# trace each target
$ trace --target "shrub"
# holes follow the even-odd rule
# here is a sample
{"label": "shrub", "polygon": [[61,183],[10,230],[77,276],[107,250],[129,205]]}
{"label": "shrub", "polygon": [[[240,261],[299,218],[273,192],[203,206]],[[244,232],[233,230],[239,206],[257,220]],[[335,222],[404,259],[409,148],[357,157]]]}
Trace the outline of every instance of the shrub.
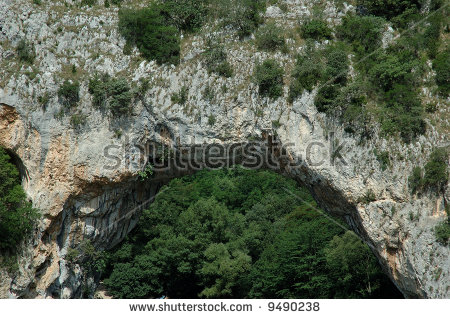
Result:
{"label": "shrub", "polygon": [[439,40],[441,32],[442,26],[442,16],[440,13],[436,13],[428,19],[429,24],[425,30],[423,37],[424,41],[424,45],[427,50],[428,57],[432,59],[436,58],[438,52],[439,44]]}
{"label": "shrub", "polygon": [[364,195],[359,200],[359,202],[361,202],[365,204],[368,204],[372,202],[376,201],[376,196],[372,189],[368,189]]}
{"label": "shrub", "polygon": [[336,97],[332,106],[335,110],[339,112],[341,119],[345,126],[344,129],[349,133],[353,133],[360,131],[368,136],[369,133],[370,125],[370,118],[365,108],[366,100],[366,95],[364,87],[359,78],[356,81],[351,83],[343,88]]}
{"label": "shrub", "polygon": [[133,95],[125,78],[112,78],[107,74],[98,75],[97,73],[89,82],[89,91],[93,96],[93,104],[99,107],[104,108],[109,107],[113,115],[120,115],[129,113],[131,109],[130,105]]}
{"label": "shrub", "polygon": [[288,101],[291,102],[303,93],[304,90],[312,91],[313,87],[318,83],[323,74],[323,68],[320,62],[315,59],[299,56],[297,60],[291,76],[291,82],[289,92]]}
{"label": "shrub", "polygon": [[148,8],[134,10],[130,9],[121,9],[119,12],[119,31],[129,43],[136,45],[145,58],[151,60],[156,60],[158,64],[169,63],[177,65],[179,63],[180,43],[178,31],[176,27],[169,25],[167,19],[162,13],[162,9],[160,5],[154,3]]}
{"label": "shrub", "polygon": [[216,73],[222,76],[227,77],[231,77],[233,73],[232,67],[227,60],[227,55],[223,45],[213,43],[210,41],[208,41],[207,49],[204,53],[205,59],[205,63],[208,73]]}
{"label": "shrub", "polygon": [[377,59],[377,63],[374,67],[370,69],[369,73],[369,77],[373,83],[377,84],[381,88],[386,91],[392,89],[393,85],[397,83],[404,83],[410,74],[411,66],[409,63],[405,63],[401,60],[396,55],[386,54],[381,54]]}
{"label": "shrub", "polygon": [[321,20],[314,19],[306,22],[301,26],[301,33],[303,38],[307,39],[309,38],[317,40],[331,39],[332,37],[331,29],[327,26],[326,22],[325,22]]}
{"label": "shrub", "polygon": [[326,84],[322,86],[319,89],[314,101],[316,106],[319,112],[326,112],[331,111],[332,107],[335,104],[333,103],[337,97],[339,93],[339,86],[335,84]]}
{"label": "shrub", "polygon": [[380,48],[382,32],[384,30],[385,20],[380,17],[347,15],[343,19],[342,25],[337,28],[337,37],[348,42],[352,45],[353,49],[358,56],[360,58],[376,49]]}
{"label": "shrub", "polygon": [[90,7],[96,4],[97,2],[97,0],[82,0],[81,2],[81,6],[90,6]]}
{"label": "shrub", "polygon": [[161,5],[161,13],[168,18],[168,22],[176,27],[180,30],[189,31],[195,31],[201,27],[206,17],[207,13],[207,0],[165,0]]}
{"label": "shrub", "polygon": [[421,0],[358,0],[357,3],[360,7],[362,7],[370,14],[377,16],[383,17],[387,19],[392,21],[396,26],[401,27],[406,27],[407,23],[419,13],[421,6]]}
{"label": "shrub", "polygon": [[83,125],[85,125],[87,121],[86,122],[87,117],[86,115],[79,113],[75,113],[77,114],[72,114],[70,120],[70,124],[75,128],[79,128]]}
{"label": "shrub", "polygon": [[435,228],[435,235],[437,242],[438,242],[443,245],[447,245],[449,243],[450,235],[450,218],[447,218],[447,220],[441,223],[437,226]]}
{"label": "shrub", "polygon": [[448,179],[447,163],[449,158],[448,152],[443,148],[439,148],[430,153],[430,158],[426,165],[425,164],[424,184],[429,187],[434,187],[438,188],[438,189],[446,184]]}
{"label": "shrub", "polygon": [[119,78],[117,79],[113,79],[109,82],[108,89],[108,95],[110,98],[109,102],[109,106],[114,116],[115,115],[128,114],[132,110],[129,106],[131,102],[133,94],[130,90],[128,83],[125,78]]}
{"label": "shrub", "polygon": [[215,3],[214,10],[216,10],[217,17],[222,19],[224,26],[232,28],[237,31],[237,35],[241,38],[248,36],[264,21],[259,14],[265,7],[265,0],[220,0]]}
{"label": "shrub", "polygon": [[78,81],[72,82],[67,81],[69,80],[65,80],[58,90],[58,95],[61,101],[61,102],[65,107],[70,108],[75,107],[78,102],[80,98],[79,97],[79,92],[80,86]]}
{"label": "shrub", "polygon": [[174,93],[171,97],[171,101],[174,103],[178,104],[183,105],[187,102],[188,98],[189,89],[185,86],[182,86],[182,87],[178,93]]}
{"label": "shrub", "polygon": [[450,93],[450,50],[448,47],[447,49],[438,54],[433,61],[433,68],[436,73],[435,79],[439,89],[439,92],[444,96],[442,97],[447,98]]}
{"label": "shrub", "polygon": [[45,109],[47,106],[50,100],[50,94],[46,91],[44,94],[38,97],[38,103]]}
{"label": "shrub", "polygon": [[414,167],[410,176],[408,179],[408,185],[411,192],[413,194],[420,191],[422,189],[423,185],[423,170],[419,167]]}
{"label": "shrub", "polygon": [[283,30],[275,25],[274,23],[267,23],[259,28],[255,35],[256,39],[256,43],[257,47],[261,50],[274,51],[278,49],[285,50],[286,46],[285,40],[283,34]]}
{"label": "shrub", "polygon": [[34,60],[36,55],[35,54],[33,45],[28,42],[24,39],[23,39],[21,40],[20,40],[17,46],[16,50],[20,61],[26,62],[31,64]]}
{"label": "shrub", "polygon": [[11,163],[11,159],[4,149],[0,147],[0,251],[9,251],[14,252],[22,240],[32,231],[35,222],[39,216],[37,210],[33,209],[31,203],[27,201],[25,193],[22,188],[18,169]]}
{"label": "shrub", "polygon": [[382,151],[380,152],[375,149],[374,152],[374,154],[377,160],[380,164],[382,171],[384,171],[389,167],[390,163],[389,152],[387,151]]}
{"label": "shrub", "polygon": [[216,123],[216,119],[214,115],[209,115],[208,120],[208,125],[212,126]]}
{"label": "shrub", "polygon": [[345,85],[347,81],[347,76],[349,68],[349,65],[347,53],[343,47],[338,46],[336,47],[331,47],[327,49],[325,53],[327,58],[325,73],[325,80],[328,81],[332,80],[335,84]]}
{"label": "shrub", "polygon": [[254,80],[259,88],[259,92],[262,96],[266,96],[275,99],[283,95],[283,77],[284,71],[276,61],[271,59],[267,59],[261,64],[256,65],[254,76]]}

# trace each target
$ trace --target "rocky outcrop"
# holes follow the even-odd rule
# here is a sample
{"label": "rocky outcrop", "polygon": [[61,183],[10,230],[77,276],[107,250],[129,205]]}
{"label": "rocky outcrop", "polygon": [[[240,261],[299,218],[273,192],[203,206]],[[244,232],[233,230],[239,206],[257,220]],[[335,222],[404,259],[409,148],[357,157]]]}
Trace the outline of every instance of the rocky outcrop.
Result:
{"label": "rocky outcrop", "polygon": [[[138,174],[147,160],[169,164],[175,155],[187,162],[206,165],[213,156],[210,145],[225,149],[244,147],[242,152],[220,153],[223,158],[241,163],[246,153],[259,154],[263,165],[293,178],[310,189],[321,206],[331,213],[341,215],[370,246],[399,289],[408,297],[441,298],[450,297],[449,285],[450,271],[449,249],[436,242],[432,229],[446,217],[445,207],[450,199],[450,191],[413,196],[408,190],[407,179],[413,167],[424,164],[431,150],[449,140],[449,132],[430,125],[427,135],[410,144],[377,137],[368,140],[346,133],[338,123],[317,112],[312,99],[316,92],[306,93],[292,104],[287,104],[285,97],[274,101],[259,97],[251,76],[256,61],[273,56],[287,69],[292,67],[295,58],[289,54],[256,52],[247,42],[237,42],[229,32],[217,34],[226,44],[228,56],[236,74],[228,79],[208,74],[202,64],[201,54],[206,34],[214,32],[206,27],[200,34],[183,38],[182,63],[178,66],[158,66],[139,57],[136,50],[130,55],[123,55],[124,40],[116,33],[117,9],[67,7],[56,1],[36,7],[29,1],[0,0],[0,61],[2,76],[0,80],[0,144],[21,161],[24,188],[42,216],[33,238],[25,244],[19,259],[20,270],[12,275],[1,269],[0,298],[30,297],[63,298],[89,296],[83,291],[96,284],[79,266],[67,260],[68,251],[87,239],[98,249],[107,249],[118,243],[136,224],[138,214],[169,179],[195,171],[195,165],[182,169],[172,163],[170,169],[158,171],[149,180],[141,181]],[[126,77],[133,87],[139,87],[141,78],[150,79],[151,87],[144,95],[135,98],[131,115],[118,118],[94,108],[87,87],[89,76],[95,72],[105,72]],[[81,84],[79,111],[88,118],[82,127],[72,127],[69,115],[58,116],[61,106],[56,93],[60,84],[68,77],[78,78]],[[289,11],[284,13],[272,7],[266,12],[287,25],[310,14],[312,4],[307,1],[289,1]],[[13,48],[22,37],[34,44],[37,56],[33,66],[19,63]],[[384,171],[374,155],[374,149],[390,151],[391,165]],[[188,99],[184,105],[175,104],[170,97],[184,85],[189,88]],[[448,105],[442,105],[434,120],[448,122]],[[328,23],[335,23],[343,13],[330,6]],[[50,101],[43,107],[37,97],[49,93]],[[302,44],[291,41],[288,45],[294,50],[302,50]],[[72,74],[66,70],[74,64],[78,72]],[[207,88],[214,96],[204,96]],[[364,201],[369,191],[374,196]]]}

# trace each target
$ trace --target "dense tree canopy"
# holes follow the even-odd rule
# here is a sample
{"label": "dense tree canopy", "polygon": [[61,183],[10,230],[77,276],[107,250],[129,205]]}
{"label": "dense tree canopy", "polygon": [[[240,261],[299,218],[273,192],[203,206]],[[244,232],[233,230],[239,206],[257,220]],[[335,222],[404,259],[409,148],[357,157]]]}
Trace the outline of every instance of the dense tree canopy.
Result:
{"label": "dense tree canopy", "polygon": [[213,171],[202,171],[193,176],[173,180],[162,189],[152,205],[142,215],[138,225],[123,244],[110,253],[104,282],[112,295],[121,298],[141,298],[167,296],[174,298],[281,298],[346,297],[376,297],[389,292],[390,286],[369,249],[351,232],[346,232],[318,209],[310,194],[304,189],[297,187],[294,181],[266,171],[253,171],[236,168]]}
{"label": "dense tree canopy", "polygon": [[0,251],[14,251],[25,236],[32,230],[33,224],[38,215],[35,209],[33,209],[31,203],[26,200],[26,196],[21,186],[19,171],[11,162],[10,156],[0,146]]}

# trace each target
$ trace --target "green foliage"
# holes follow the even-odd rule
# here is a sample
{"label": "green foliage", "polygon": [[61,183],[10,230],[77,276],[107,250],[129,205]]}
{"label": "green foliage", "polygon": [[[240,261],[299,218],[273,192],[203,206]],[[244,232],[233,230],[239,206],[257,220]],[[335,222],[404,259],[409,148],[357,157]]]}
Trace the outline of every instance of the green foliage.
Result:
{"label": "green foliage", "polygon": [[183,105],[187,102],[188,98],[189,89],[184,85],[183,85],[180,90],[179,92],[172,94],[171,99],[172,102],[178,104]]}
{"label": "green foliage", "polygon": [[223,45],[218,44],[213,42],[212,40],[208,40],[206,49],[204,53],[205,58],[204,62],[209,73],[216,73],[227,78],[232,76],[233,72],[232,68],[227,59],[227,55]]}
{"label": "green foliage", "polygon": [[82,0],[81,2],[81,6],[88,6],[92,7],[92,6],[97,4],[97,0]]}
{"label": "green foliage", "polygon": [[440,190],[444,186],[445,186],[448,180],[448,162],[449,158],[448,151],[443,148],[436,148],[430,155],[430,157],[425,166],[423,171],[420,167],[415,167],[412,172],[408,180],[410,189],[413,194],[421,191],[425,189],[435,189]]}
{"label": "green foliage", "polygon": [[[377,276],[382,274],[376,261],[365,246],[354,237],[349,244],[345,235],[337,245],[332,245],[333,238],[342,234],[342,229],[317,209],[311,195],[304,189],[297,188],[295,182],[274,173],[233,168],[214,171],[201,171],[194,175],[173,180],[159,192],[153,204],[142,215],[137,227],[124,242],[112,251],[106,268],[104,284],[115,298],[152,298],[166,296],[173,298],[282,298],[353,297],[357,296],[374,297],[385,288]],[[349,269],[347,275],[352,279],[335,285],[346,270],[344,263]],[[343,255],[336,251],[341,245],[345,246]],[[365,261],[348,267],[360,258]],[[367,284],[374,288],[368,292]]]}
{"label": "green foliage", "polygon": [[72,114],[70,120],[70,124],[75,128],[79,128],[87,123],[87,116],[81,113],[74,113],[76,114]]}
{"label": "green foliage", "polygon": [[36,56],[35,52],[34,51],[34,46],[24,39],[23,39],[21,40],[20,40],[16,48],[19,60],[28,63],[32,64]]}
{"label": "green foliage", "polygon": [[387,19],[392,21],[397,27],[406,27],[408,23],[414,18],[418,16],[421,6],[421,0],[357,0],[357,4],[359,5],[361,9],[364,13],[368,13],[377,16],[383,17]]}
{"label": "green foliage", "polygon": [[76,106],[80,99],[79,94],[80,86],[78,81],[70,82],[69,80],[65,80],[60,86],[58,92],[58,96],[60,100],[63,105],[64,106],[68,108],[72,108]]}
{"label": "green foliage", "polygon": [[326,22],[321,20],[315,19],[314,19],[304,23],[301,27],[301,33],[303,38],[308,39],[323,40],[327,39],[331,39],[332,37],[331,29],[327,26]]}
{"label": "green foliage", "polygon": [[425,168],[424,181],[424,185],[430,187],[435,187],[439,189],[444,186],[447,182],[448,178],[448,167],[449,155],[447,150],[443,148],[438,148],[433,151],[430,155],[430,157],[424,168]]}
{"label": "green foliage", "polygon": [[116,79],[111,79],[108,85],[108,91],[107,91],[109,99],[109,106],[113,114],[113,115],[117,115],[128,114],[131,110],[130,105],[133,95],[128,84],[127,80],[124,78],[118,78]]}
{"label": "green foliage", "polygon": [[400,57],[396,55],[390,54],[380,54],[376,60],[376,64],[370,69],[368,73],[370,78],[373,82],[384,90],[387,91],[393,88],[394,84],[400,83],[404,83],[411,71],[411,65],[402,61]]}
{"label": "green foliage", "polygon": [[337,98],[339,94],[339,86],[335,84],[326,84],[322,86],[321,86],[318,91],[316,96],[314,102],[319,112],[328,112],[332,110],[333,103]]}
{"label": "green foliage", "polygon": [[357,54],[358,58],[362,58],[367,54],[379,48],[381,44],[382,31],[384,30],[385,20],[382,18],[371,16],[364,16],[348,15],[343,18],[342,25],[337,28],[337,34],[338,38],[348,41],[352,46],[355,53]]}
{"label": "green foliage", "polygon": [[143,170],[137,173],[142,181],[144,181],[148,179],[154,174],[153,170],[153,166],[151,164],[147,164]]}
{"label": "green foliage", "polygon": [[284,71],[282,67],[276,61],[271,59],[266,59],[262,64],[257,64],[255,69],[254,76],[254,81],[258,86],[260,95],[269,97],[275,99],[283,95],[283,79]]}
{"label": "green foliage", "polygon": [[[409,33],[402,36],[397,42],[386,49],[381,48],[381,35],[386,21],[382,18],[373,16],[361,16],[349,15],[343,18],[343,23],[338,29],[338,37],[350,43],[359,60],[356,66],[361,76],[356,80],[365,85],[359,85],[366,97],[370,96],[379,107],[376,118],[381,124],[382,132],[387,135],[399,134],[405,142],[410,142],[417,136],[425,133],[426,125],[424,118],[424,108],[415,88],[421,80],[424,67],[420,52],[423,41],[421,33]],[[349,107],[341,115],[361,118],[363,125],[357,125],[356,121],[352,119],[352,125],[347,127],[349,131],[357,131],[359,126],[366,132],[368,127],[367,122],[370,118],[364,108]],[[328,110],[334,110],[333,99],[343,100],[338,97],[342,94],[331,88],[325,88],[318,95],[319,109]],[[364,110],[358,117],[357,109]]]}
{"label": "green foliage", "polygon": [[216,119],[214,115],[210,115],[208,118],[208,125],[212,126],[216,123]]}
{"label": "green foliage", "polygon": [[27,201],[25,193],[21,186],[21,182],[19,172],[15,166],[11,162],[10,156],[0,146],[0,251],[7,251],[14,252],[25,237],[32,231],[35,222],[39,216],[37,210],[33,209],[31,203]]}
{"label": "green foliage", "polygon": [[424,44],[426,48],[429,58],[435,59],[438,52],[440,36],[441,33],[443,17],[440,12],[431,16],[428,20],[429,24],[426,28],[424,32]]}
{"label": "green foliage", "polygon": [[389,166],[390,165],[390,161],[389,152],[387,151],[383,151],[379,152],[379,151],[375,149],[374,152],[374,154],[377,160],[380,164],[382,171],[386,170]]}
{"label": "green foliage", "polygon": [[103,108],[109,108],[114,115],[121,115],[130,113],[131,109],[130,104],[134,94],[131,91],[127,81],[125,78],[111,78],[107,73],[100,75],[96,74],[90,79],[88,88],[93,97],[93,104],[98,107]]}
{"label": "green foliage", "polygon": [[360,197],[358,201],[365,204],[368,204],[376,200],[376,196],[372,189],[368,189],[364,195],[365,196]]}
{"label": "green foliage", "polygon": [[433,61],[433,68],[436,73],[435,79],[438,86],[440,92],[444,98],[448,97],[450,93],[450,50],[447,46],[447,49],[439,53]]}
{"label": "green foliage", "polygon": [[290,86],[289,91],[288,101],[292,103],[294,100],[302,94],[304,90],[312,91],[313,87],[317,84],[323,75],[324,69],[320,62],[316,58],[306,55],[304,56],[298,56],[296,63],[291,76],[291,82]]}
{"label": "green foliage", "polygon": [[168,18],[163,13],[163,7],[153,2],[148,8],[138,9],[121,9],[119,12],[119,32],[129,43],[137,46],[141,53],[146,59],[155,60],[160,64],[169,63],[177,65],[179,63],[180,47],[179,33],[176,27],[169,24]]}
{"label": "green foliage", "polygon": [[80,254],[79,250],[69,247],[66,254],[65,259],[67,261],[70,263],[75,263],[77,261]]}
{"label": "green foliage", "polygon": [[347,76],[349,69],[349,63],[346,49],[343,45],[329,46],[325,51],[326,59],[326,66],[324,75],[326,81],[338,84],[342,86],[347,83]]}
{"label": "green foliage", "polygon": [[38,97],[38,103],[45,109],[47,106],[50,100],[50,94],[46,91],[44,94]]}
{"label": "green foliage", "polygon": [[435,235],[436,239],[440,244],[444,245],[448,245],[450,237],[450,218],[447,218],[447,220],[443,222],[442,222],[437,226],[435,228]]}
{"label": "green foliage", "polygon": [[176,26],[179,30],[190,31],[194,31],[200,28],[204,22],[207,14],[207,0],[164,0],[161,4],[161,14],[167,17],[169,24]]}
{"label": "green foliage", "polygon": [[424,184],[423,177],[423,170],[419,167],[414,167],[410,176],[408,179],[408,185],[411,192],[413,194],[419,191],[423,188]]}
{"label": "green foliage", "polygon": [[256,40],[256,45],[258,49],[267,51],[284,50],[286,49],[286,45],[283,33],[284,32],[281,28],[277,27],[275,23],[267,23],[259,28],[255,34]]}
{"label": "green foliage", "polygon": [[213,4],[214,15],[218,18],[222,19],[222,23],[224,27],[230,27],[235,30],[240,38],[243,38],[252,34],[263,21],[263,19],[260,14],[265,8],[265,0],[219,0],[212,2]]}

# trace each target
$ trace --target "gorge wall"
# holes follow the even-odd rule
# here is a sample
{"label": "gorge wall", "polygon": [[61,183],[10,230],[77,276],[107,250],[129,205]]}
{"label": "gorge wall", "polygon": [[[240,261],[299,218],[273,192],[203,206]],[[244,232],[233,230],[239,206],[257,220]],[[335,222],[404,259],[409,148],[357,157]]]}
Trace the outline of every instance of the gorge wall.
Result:
{"label": "gorge wall", "polygon": [[[406,297],[450,298],[450,249],[437,243],[433,231],[435,226],[446,217],[445,207],[450,201],[450,187],[443,193],[429,192],[422,196],[410,195],[407,178],[413,167],[424,164],[433,148],[449,142],[449,132],[435,129],[431,124],[426,134],[408,145],[396,139],[378,137],[376,126],[373,139],[365,140],[345,132],[338,122],[317,111],[313,102],[317,90],[304,94],[290,105],[284,98],[273,100],[260,97],[250,78],[256,61],[269,57],[276,58],[285,68],[291,68],[295,57],[288,54],[259,52],[244,42],[236,41],[226,30],[219,34],[227,44],[227,52],[236,73],[231,79],[208,74],[202,64],[201,55],[205,40],[203,35],[188,35],[182,42],[182,63],[178,66],[159,66],[140,57],[136,49],[129,55],[122,54],[125,42],[117,33],[117,9],[68,7],[56,1],[37,7],[30,1],[0,0],[0,141],[0,145],[21,160],[24,190],[43,215],[33,237],[23,244],[19,260],[20,272],[12,274],[0,268],[0,298],[69,298],[82,296],[82,282],[94,287],[94,280],[86,277],[79,265],[69,263],[66,258],[69,249],[88,239],[97,249],[107,249],[118,243],[135,225],[140,211],[152,198],[163,184],[172,178],[193,172],[193,167],[184,171],[175,169],[155,173],[148,181],[140,181],[139,176],[144,159],[138,149],[144,144],[163,145],[178,149],[194,145],[229,145],[239,143],[259,142],[269,146],[256,151],[276,162],[275,170],[293,178],[310,189],[320,206],[331,213],[341,215],[373,250],[383,267]],[[149,78],[152,84],[146,93],[133,101],[132,114],[117,119],[93,107],[87,80],[95,71],[126,77],[135,88],[141,78]],[[69,116],[57,117],[61,107],[57,95],[58,87],[70,74],[71,65],[76,66],[81,88],[77,110],[86,116],[87,122],[80,127],[72,126]],[[286,13],[274,6],[267,8],[266,17],[281,20],[288,26],[311,14],[312,1],[289,1],[289,9]],[[33,42],[37,56],[33,66],[22,65],[15,55],[14,47],[22,37]],[[337,9],[331,2],[326,11],[327,20],[332,26],[352,6]],[[375,149],[380,151],[389,150],[392,165],[383,170],[374,153]],[[189,89],[187,102],[182,106],[170,99],[183,85]],[[448,123],[449,105],[443,104],[433,120]],[[43,108],[37,99],[49,91],[50,101]],[[214,90],[214,99],[205,99],[206,88]],[[374,200],[364,201],[368,191],[373,192]],[[289,43],[302,51],[303,44]],[[217,32],[211,26],[204,34]],[[204,164],[206,158],[199,156],[197,161]],[[32,80],[28,72],[36,73]],[[213,115],[214,123],[208,120]]]}

